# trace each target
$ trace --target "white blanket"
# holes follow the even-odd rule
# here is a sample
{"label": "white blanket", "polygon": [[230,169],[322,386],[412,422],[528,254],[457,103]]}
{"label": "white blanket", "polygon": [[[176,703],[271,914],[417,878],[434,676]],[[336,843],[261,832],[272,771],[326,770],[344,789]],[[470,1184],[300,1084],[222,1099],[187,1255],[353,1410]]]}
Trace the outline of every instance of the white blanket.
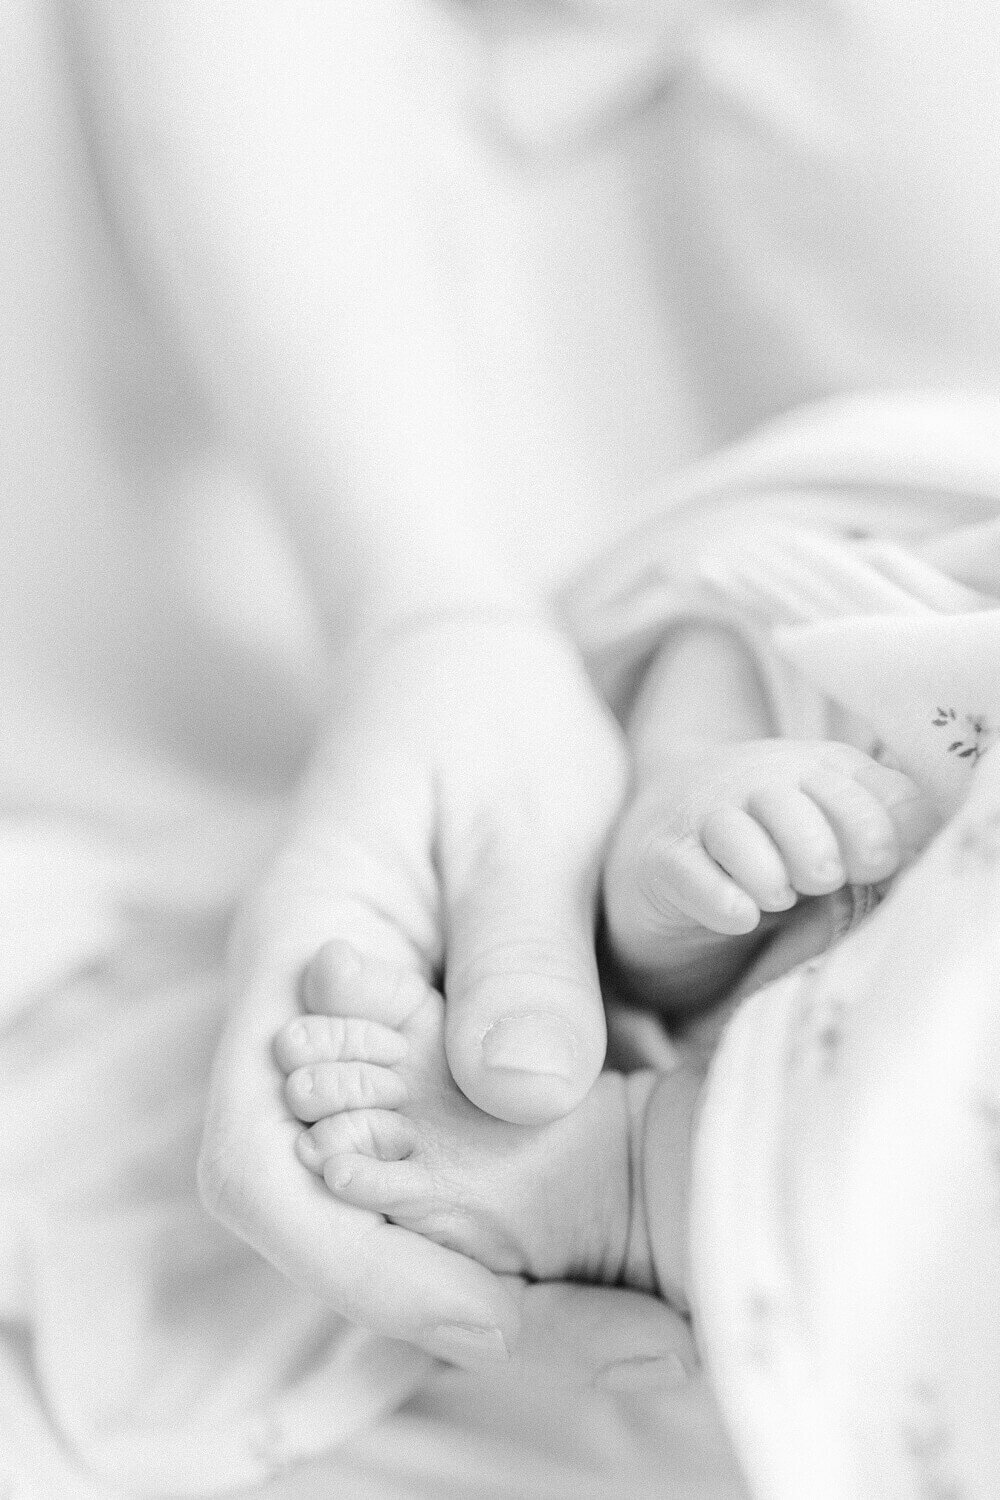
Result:
{"label": "white blanket", "polygon": [[[995,1264],[995,1177],[971,1128],[979,1114],[994,1128],[996,886],[996,752],[972,775],[1000,736],[1000,404],[856,400],[804,411],[672,486],[661,518],[568,590],[564,604],[604,689],[624,714],[643,663],[673,625],[693,617],[725,618],[748,641],[771,695],[775,733],[849,736],[907,770],[935,800],[946,828],[877,914],[827,964],[797,962],[814,954],[796,923],[766,954],[744,989],[796,968],[740,1006],[714,1057],[697,1137],[691,1258],[696,1315],[721,1404],[760,1499],[994,1493],[999,1454],[995,1434],[996,1318],[982,1263]],[[974,812],[954,817],[975,784]]]}
{"label": "white blanket", "polygon": [[770,697],[776,734],[851,738],[861,733],[865,747],[892,759],[931,792],[944,814],[957,807],[976,761],[1000,733],[1000,402],[944,398],[847,399],[802,411],[674,481],[663,493],[661,517],[580,578],[563,596],[563,611],[604,693],[623,712],[641,667],[669,629],[690,616],[725,618],[753,650]]}

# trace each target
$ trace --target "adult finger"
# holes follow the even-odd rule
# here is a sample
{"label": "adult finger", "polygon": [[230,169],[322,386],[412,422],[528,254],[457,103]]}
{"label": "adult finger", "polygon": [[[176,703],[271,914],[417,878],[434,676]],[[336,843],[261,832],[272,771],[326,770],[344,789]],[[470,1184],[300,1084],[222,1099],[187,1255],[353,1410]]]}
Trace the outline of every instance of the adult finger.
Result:
{"label": "adult finger", "polygon": [[471,743],[489,766],[489,774],[472,778],[452,760],[448,787],[442,783],[435,855],[442,899],[445,943],[446,1049],[453,1077],[469,1098],[487,1112],[516,1123],[539,1123],[567,1113],[587,1094],[603,1063],[606,1035],[595,953],[595,914],[600,863],[624,789],[626,765],[621,734],[598,703],[576,660],[561,641],[532,641],[504,695],[516,720],[522,677],[535,681],[529,712],[516,734],[480,710],[499,748],[484,744],[481,727]]}
{"label": "adult finger", "polygon": [[664,1301],[646,1293],[619,1288],[589,1287],[567,1283],[513,1284],[512,1289],[520,1307],[521,1333],[513,1355],[518,1362],[551,1369],[561,1382],[584,1386],[601,1385],[610,1389],[655,1392],[676,1389],[699,1371],[699,1360],[689,1320]]}
{"label": "adult finger", "polygon": [[597,878],[596,853],[561,851],[507,837],[498,829],[464,865],[460,878],[446,882],[447,965],[445,975],[447,1056],[455,1080],[472,1101],[491,1114],[516,1123],[535,1124],[566,1114],[586,1095],[602,1067],[606,1046],[606,1031],[594,949],[594,917]]}

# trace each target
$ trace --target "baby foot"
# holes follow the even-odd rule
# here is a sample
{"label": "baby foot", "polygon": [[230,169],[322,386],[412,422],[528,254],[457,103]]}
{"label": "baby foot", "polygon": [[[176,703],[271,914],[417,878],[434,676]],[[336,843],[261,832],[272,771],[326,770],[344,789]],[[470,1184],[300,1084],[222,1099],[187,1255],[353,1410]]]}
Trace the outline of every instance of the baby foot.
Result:
{"label": "baby foot", "polygon": [[[631,969],[667,977],[673,964],[698,987],[703,967],[720,986],[730,978],[722,948],[757,931],[763,915],[785,912],[803,896],[829,895],[849,883],[874,884],[890,877],[930,833],[929,811],[916,785],[903,773],[883,766],[849,745],[823,741],[762,740],[707,746],[684,745],[665,754],[624,815],[610,850],[603,883],[611,952]],[[736,943],[739,964],[746,960],[747,945]]]}
{"label": "baby foot", "polygon": [[297,1140],[299,1158],[340,1200],[373,1212],[473,1258],[495,1271],[542,1279],[572,1278],[652,1289],[654,1277],[638,1185],[638,1137],[653,1075],[602,1074],[588,1096],[571,1114],[540,1126],[513,1125],[481,1112],[451,1079],[444,1050],[444,1000],[417,974],[360,956],[345,943],[333,943],[321,950],[306,972],[303,990],[309,1013],[286,1025],[275,1040],[275,1057],[285,1076],[285,1098],[294,1115],[309,1126]]}

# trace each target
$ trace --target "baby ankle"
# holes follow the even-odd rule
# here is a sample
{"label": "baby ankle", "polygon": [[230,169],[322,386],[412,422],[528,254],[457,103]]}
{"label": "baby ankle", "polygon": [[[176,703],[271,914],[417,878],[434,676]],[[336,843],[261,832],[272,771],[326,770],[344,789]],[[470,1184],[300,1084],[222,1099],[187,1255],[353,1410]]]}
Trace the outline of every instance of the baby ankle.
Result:
{"label": "baby ankle", "polygon": [[704,1076],[680,1064],[668,1072],[657,1075],[641,1095],[646,1104],[637,1123],[639,1145],[636,1153],[640,1174],[636,1197],[641,1200],[650,1259],[653,1267],[655,1290],[681,1312],[689,1313],[689,1217],[694,1133],[704,1085]]}
{"label": "baby ankle", "polygon": [[657,1293],[659,1289],[652,1249],[646,1205],[644,1147],[645,1121],[650,1099],[657,1081],[657,1074],[652,1070],[646,1069],[625,1076],[622,1081],[625,1116],[625,1134],[628,1180],[628,1209],[625,1243],[619,1279],[622,1284],[634,1289]]}

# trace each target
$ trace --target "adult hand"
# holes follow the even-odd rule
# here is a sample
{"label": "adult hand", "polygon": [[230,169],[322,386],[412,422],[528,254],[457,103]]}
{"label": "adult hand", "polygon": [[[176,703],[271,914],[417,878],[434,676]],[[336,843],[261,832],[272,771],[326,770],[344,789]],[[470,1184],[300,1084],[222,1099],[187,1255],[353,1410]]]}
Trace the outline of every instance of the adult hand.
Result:
{"label": "adult hand", "polygon": [[594,955],[593,916],[600,857],[624,787],[624,756],[618,730],[593,693],[571,647],[546,622],[516,615],[468,613],[428,621],[380,641],[358,674],[304,789],[296,820],[269,877],[249,905],[233,950],[231,1015],[217,1057],[199,1172],[207,1207],[282,1270],[357,1322],[465,1365],[504,1358],[518,1338],[519,1313],[516,1293],[481,1266],[372,1214],[338,1203],[296,1157],[293,1144],[301,1126],[288,1112],[271,1050],[275,1032],[299,1010],[299,976],[319,945],[336,938],[443,984],[447,1003],[447,1056],[456,1081],[479,1107],[514,1122],[537,1122],[570,1111],[588,1091],[604,1060],[605,1030]]}
{"label": "adult hand", "polygon": [[668,1399],[677,1387],[698,1371],[699,1361],[690,1322],[669,1303],[649,1294],[621,1288],[597,1287],[566,1283],[542,1283],[515,1287],[521,1311],[521,1334],[515,1353],[518,1364],[545,1372],[563,1388],[600,1388],[655,1399]]}

